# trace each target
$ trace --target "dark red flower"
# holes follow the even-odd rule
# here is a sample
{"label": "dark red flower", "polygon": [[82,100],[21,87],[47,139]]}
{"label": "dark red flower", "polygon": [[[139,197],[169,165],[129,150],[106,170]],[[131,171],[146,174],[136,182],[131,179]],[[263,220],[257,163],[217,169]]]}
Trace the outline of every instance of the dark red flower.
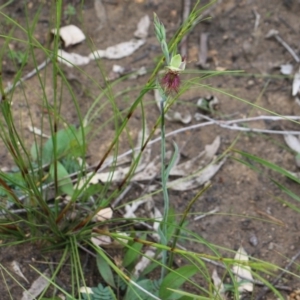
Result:
{"label": "dark red flower", "polygon": [[168,70],[167,72],[162,79],[161,84],[162,82],[162,85],[165,89],[167,93],[174,92],[178,93],[179,88],[180,84],[180,80],[179,73],[171,70]]}

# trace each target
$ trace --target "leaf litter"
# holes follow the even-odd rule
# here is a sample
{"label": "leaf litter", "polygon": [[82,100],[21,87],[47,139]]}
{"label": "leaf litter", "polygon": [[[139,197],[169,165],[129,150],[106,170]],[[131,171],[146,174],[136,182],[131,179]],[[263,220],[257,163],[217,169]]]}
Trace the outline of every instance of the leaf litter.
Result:
{"label": "leaf litter", "polygon": [[11,266],[13,270],[18,276],[22,278],[28,283],[29,283],[28,279],[25,277],[22,271],[18,262],[14,260],[14,261],[11,262]]}
{"label": "leaf litter", "polygon": [[213,281],[214,287],[214,294],[217,298],[215,299],[223,299],[223,300],[227,299],[225,293],[225,288],[223,283],[221,279],[218,274],[216,269],[214,269],[211,277]]}
{"label": "leaf litter", "polygon": [[[232,269],[234,274],[235,274],[235,279],[238,284],[238,290],[240,293],[249,292],[253,292],[253,279],[250,266],[246,264],[249,262],[249,258],[247,253],[241,245],[234,258],[237,262],[234,265]],[[243,295],[240,295],[240,299],[241,297]]]}
{"label": "leaf litter", "polygon": [[299,71],[295,73],[293,81],[292,90],[292,96],[297,96],[297,95],[300,91],[300,69],[299,67]]}
{"label": "leaf litter", "polygon": [[48,279],[44,278],[49,276],[49,270],[47,270],[34,281],[29,289],[24,291],[22,296],[21,300],[33,300],[43,292],[47,287],[50,283]]}

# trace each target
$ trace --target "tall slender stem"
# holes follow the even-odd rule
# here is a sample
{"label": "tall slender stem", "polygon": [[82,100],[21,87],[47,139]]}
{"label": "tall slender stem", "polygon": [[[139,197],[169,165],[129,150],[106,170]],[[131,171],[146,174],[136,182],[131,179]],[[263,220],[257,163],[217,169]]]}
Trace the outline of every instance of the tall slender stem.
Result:
{"label": "tall slender stem", "polygon": [[[162,97],[160,104],[161,108],[161,178],[163,195],[164,205],[163,219],[161,225],[161,234],[160,236],[162,245],[167,246],[168,241],[167,238],[167,226],[169,211],[169,198],[167,186],[168,174],[168,172],[166,172],[166,167],[165,163],[166,155],[165,132],[165,123],[164,104],[166,100],[166,97]],[[167,251],[163,250],[162,253],[162,266],[165,266],[167,261]],[[164,267],[162,267],[161,270],[161,279],[163,279],[165,275],[165,271],[166,271]]]}

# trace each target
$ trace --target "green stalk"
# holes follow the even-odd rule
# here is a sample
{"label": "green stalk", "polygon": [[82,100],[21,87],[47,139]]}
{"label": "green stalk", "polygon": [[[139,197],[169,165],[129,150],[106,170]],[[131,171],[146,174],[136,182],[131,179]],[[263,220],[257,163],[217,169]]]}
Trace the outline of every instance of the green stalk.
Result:
{"label": "green stalk", "polygon": [[[164,104],[166,100],[165,94],[160,103],[161,109],[161,178],[163,195],[164,205],[163,220],[161,224],[162,230],[161,228],[160,236],[162,245],[167,246],[168,241],[167,240],[167,222],[169,214],[169,197],[167,187],[168,174],[165,169],[166,148],[165,141],[165,123]],[[167,257],[167,251],[163,249],[162,254],[162,261],[161,276],[161,280],[163,280],[166,271],[164,267],[166,265]]]}

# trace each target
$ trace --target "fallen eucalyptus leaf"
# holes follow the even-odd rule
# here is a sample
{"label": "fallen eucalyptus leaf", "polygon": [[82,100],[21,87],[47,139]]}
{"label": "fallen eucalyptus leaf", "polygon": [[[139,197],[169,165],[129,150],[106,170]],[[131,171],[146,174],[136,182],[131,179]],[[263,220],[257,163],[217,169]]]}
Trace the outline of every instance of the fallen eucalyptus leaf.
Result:
{"label": "fallen eucalyptus leaf", "polygon": [[123,232],[118,232],[117,230],[118,237],[114,239],[107,235],[103,235],[93,236],[91,238],[91,242],[96,246],[106,248],[112,249],[111,248],[115,249],[116,248],[121,248],[125,246],[123,245],[128,243],[128,239],[123,239],[119,236],[129,237],[129,235],[127,233]]}
{"label": "fallen eucalyptus leaf", "polygon": [[145,16],[141,18],[137,26],[137,30],[134,32],[134,36],[137,38],[146,39],[148,35],[148,32],[150,24],[150,19],[148,15],[145,15]]}
{"label": "fallen eucalyptus leaf", "polygon": [[299,153],[295,156],[295,160],[297,167],[300,167],[300,153]]}
{"label": "fallen eucalyptus leaf", "polygon": [[22,278],[29,284],[29,282],[21,270],[20,266],[18,262],[14,260],[14,261],[11,262],[11,266],[13,270],[16,274]]}
{"label": "fallen eucalyptus leaf", "polygon": [[172,113],[171,112],[167,112],[169,113],[165,115],[167,116],[165,116],[167,120],[174,121],[178,121],[185,125],[190,123],[192,119],[192,116],[190,114],[186,114],[185,116],[180,113],[176,111],[175,111],[172,117]]}
{"label": "fallen eucalyptus leaf", "polygon": [[61,63],[62,63],[68,66],[69,67],[84,65],[88,64],[90,62],[90,58],[86,56],[82,56],[78,54],[74,53],[69,53],[61,49],[59,49],[58,52],[57,60]]}
{"label": "fallen eucalyptus leaf", "polygon": [[[119,182],[123,180],[129,171],[130,169],[130,167],[123,167],[125,168],[120,167],[112,171],[107,172],[103,172],[94,174],[90,181],[90,184],[97,184],[101,182]],[[93,174],[92,172],[87,175],[87,176],[91,176]]]}
{"label": "fallen eucalyptus leaf", "polygon": [[[130,235],[125,232],[123,232],[117,231],[118,237],[115,237],[115,241],[114,239],[113,243],[115,246],[119,246],[123,247],[124,245],[122,244],[126,244],[128,243],[128,239],[127,239]],[[124,239],[119,236],[127,237]]]}
{"label": "fallen eucalyptus leaf", "polygon": [[113,210],[109,207],[102,209],[95,215],[93,219],[94,221],[103,222],[111,219],[113,214]]}
{"label": "fallen eucalyptus leaf", "polygon": [[[152,180],[157,176],[160,171],[161,162],[161,157],[162,156],[158,155],[153,159],[152,159],[142,172],[137,173],[132,177],[132,181],[147,181]],[[172,151],[167,151],[166,154],[166,159],[168,159],[171,157],[172,153]]]}
{"label": "fallen eucalyptus leaf", "polygon": [[134,276],[136,276],[138,279],[139,277],[139,276],[151,262],[152,260],[149,258],[153,258],[155,255],[155,249],[148,249],[137,264],[136,265],[133,272]]}
{"label": "fallen eucalyptus leaf", "polygon": [[92,290],[92,288],[84,286],[82,287],[80,287],[79,291],[80,293],[89,294],[94,294]]}
{"label": "fallen eucalyptus leaf", "polygon": [[[249,258],[246,252],[242,246],[238,249],[234,259],[241,262],[242,263],[236,262],[234,265],[232,269],[233,269],[233,273],[235,274],[235,278],[238,284],[238,288],[239,292],[243,293],[244,292],[252,292],[253,290],[253,282],[252,284],[253,279],[250,266],[247,265]],[[250,280],[252,281],[246,281],[248,280],[246,279]],[[241,294],[240,297],[241,299]]]}
{"label": "fallen eucalyptus leaf", "polygon": [[38,128],[30,125],[28,125],[28,129],[29,131],[35,133],[33,134],[39,135],[45,138],[50,138],[50,136],[45,134],[41,131],[42,130]]}
{"label": "fallen eucalyptus leaf", "polygon": [[184,191],[196,188],[198,188],[210,180],[219,170],[222,166],[226,160],[227,159],[224,159],[218,163],[214,163],[210,164],[205,168],[202,170],[191,176],[188,176],[184,178],[180,178],[176,180],[170,181],[167,185],[169,189],[180,191]]}
{"label": "fallen eucalyptus leaf", "polygon": [[214,269],[211,277],[213,281],[214,287],[214,295],[218,297],[215,299],[223,299],[225,300],[226,298],[225,292],[225,288],[222,281],[219,276],[216,269]]}
{"label": "fallen eucalyptus leaf", "polygon": [[[80,43],[85,40],[85,36],[81,29],[74,25],[66,25],[68,26],[64,26],[59,29],[58,33],[64,44],[64,47],[66,47],[74,45]],[[57,29],[52,29],[51,32],[53,35],[57,35]]]}
{"label": "fallen eucalyptus leaf", "polygon": [[136,40],[134,39],[127,42],[123,42],[118,44],[117,45],[108,47],[106,50],[96,50],[89,54],[89,58],[93,60],[98,59],[104,58],[111,59],[119,59],[124,57],[129,56],[142,46],[145,42],[144,40]]}
{"label": "fallen eucalyptus leaf", "polygon": [[298,153],[300,153],[300,143],[299,138],[294,135],[289,134],[285,134],[287,135],[284,135],[284,139],[286,143],[289,147],[292,150]]}
{"label": "fallen eucalyptus leaf", "polygon": [[125,205],[125,215],[124,213],[123,218],[136,218],[135,212],[139,206],[145,203],[150,200],[152,200],[152,197],[150,196],[145,198],[140,200],[140,199],[132,201],[131,203]]}
{"label": "fallen eucalyptus leaf", "polygon": [[24,291],[21,300],[32,300],[36,299],[37,296],[41,294],[50,283],[50,278],[48,281],[45,277],[44,279],[45,275],[47,277],[49,276],[49,272],[47,269],[45,272],[34,281],[29,289]]}
{"label": "fallen eucalyptus leaf", "polygon": [[201,157],[206,158],[207,162],[207,163],[214,157],[220,146],[220,138],[221,137],[217,136],[211,145],[207,145],[205,146],[205,150],[201,152],[195,157],[190,160],[180,164],[176,165],[171,169],[170,174],[172,176],[186,176],[190,175],[194,173],[205,166],[203,161],[200,161]]}
{"label": "fallen eucalyptus leaf", "polygon": [[91,238],[91,242],[96,246],[100,247],[104,247],[112,244],[112,238],[111,240],[110,236],[104,235],[100,235],[96,236],[92,236]]}
{"label": "fallen eucalyptus leaf", "polygon": [[136,174],[132,177],[132,181],[147,181],[152,180],[156,177],[160,170],[160,157],[157,156],[151,161],[150,162],[143,171]]}
{"label": "fallen eucalyptus leaf", "polygon": [[155,220],[153,224],[153,227],[155,231],[158,231],[160,224],[163,219],[162,215],[158,208],[154,207],[154,211],[153,212],[150,216],[151,219]]}
{"label": "fallen eucalyptus leaf", "polygon": [[292,95],[295,96],[297,95],[300,90],[300,68],[299,70],[296,74],[295,72],[292,88]]}

